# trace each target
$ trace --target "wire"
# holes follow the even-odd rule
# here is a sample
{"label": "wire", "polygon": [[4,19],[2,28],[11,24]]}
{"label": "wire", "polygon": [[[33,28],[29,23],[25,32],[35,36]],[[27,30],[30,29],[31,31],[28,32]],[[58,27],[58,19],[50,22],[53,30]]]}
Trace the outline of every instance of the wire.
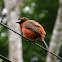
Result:
{"label": "wire", "polygon": [[26,38],[22,35],[18,33],[12,29],[0,22],[0,24],[7,28],[8,29],[12,31],[22,37],[28,40],[29,41],[33,44],[34,44],[39,47],[43,49],[56,57],[62,60],[62,58],[59,56],[58,56],[55,54],[49,51],[45,48],[35,42],[31,41],[31,40]]}
{"label": "wire", "polygon": [[0,54],[0,58],[8,62],[12,62],[10,60],[5,57],[1,55]]}

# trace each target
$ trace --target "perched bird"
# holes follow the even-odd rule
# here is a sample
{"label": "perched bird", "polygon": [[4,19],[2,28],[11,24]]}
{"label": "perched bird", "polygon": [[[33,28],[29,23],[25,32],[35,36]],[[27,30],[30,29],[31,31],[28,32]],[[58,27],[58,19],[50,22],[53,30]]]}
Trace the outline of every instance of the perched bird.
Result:
{"label": "perched bird", "polygon": [[17,20],[20,20],[17,22],[15,22],[19,24],[23,34],[25,37],[31,39],[33,41],[37,40],[38,39],[39,39],[44,42],[45,45],[48,50],[48,47],[44,39],[44,38],[46,34],[46,33],[43,27],[37,22],[33,20],[29,20],[29,19],[25,17],[21,17]]}

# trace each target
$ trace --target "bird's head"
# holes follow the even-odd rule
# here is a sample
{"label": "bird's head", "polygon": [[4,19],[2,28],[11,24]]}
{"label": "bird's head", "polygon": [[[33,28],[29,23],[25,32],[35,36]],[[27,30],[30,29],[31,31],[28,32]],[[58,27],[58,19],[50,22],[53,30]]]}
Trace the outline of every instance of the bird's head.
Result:
{"label": "bird's head", "polygon": [[20,21],[15,23],[21,24],[26,21],[30,19],[27,18],[25,17],[20,17],[18,20]]}

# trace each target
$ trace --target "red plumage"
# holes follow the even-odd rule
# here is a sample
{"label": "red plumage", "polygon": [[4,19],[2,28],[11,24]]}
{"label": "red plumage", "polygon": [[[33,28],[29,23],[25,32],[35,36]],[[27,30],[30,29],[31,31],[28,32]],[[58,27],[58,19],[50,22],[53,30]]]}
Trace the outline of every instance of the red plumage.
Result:
{"label": "red plumage", "polygon": [[44,29],[39,23],[34,21],[35,20],[29,20],[29,19],[25,17],[21,17],[17,20],[21,20],[18,22],[16,22],[20,24],[20,27],[24,36],[27,38],[31,39],[33,41],[39,39],[45,43],[43,44],[45,44],[47,49],[48,49],[48,47],[45,41],[44,40],[44,36],[45,38],[46,33]]}

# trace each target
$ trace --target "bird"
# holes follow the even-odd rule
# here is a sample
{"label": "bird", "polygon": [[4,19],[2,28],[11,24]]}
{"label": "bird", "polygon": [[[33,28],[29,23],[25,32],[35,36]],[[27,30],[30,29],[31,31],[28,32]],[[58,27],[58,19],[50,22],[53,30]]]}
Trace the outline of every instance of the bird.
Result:
{"label": "bird", "polygon": [[17,19],[19,20],[15,23],[18,23],[20,26],[20,28],[23,34],[23,36],[33,41],[38,40],[38,39],[44,42],[45,45],[48,50],[48,46],[44,39],[44,38],[46,34],[46,33],[43,27],[41,26],[43,25],[41,25],[37,22],[33,20],[30,20],[26,17],[21,17]]}

